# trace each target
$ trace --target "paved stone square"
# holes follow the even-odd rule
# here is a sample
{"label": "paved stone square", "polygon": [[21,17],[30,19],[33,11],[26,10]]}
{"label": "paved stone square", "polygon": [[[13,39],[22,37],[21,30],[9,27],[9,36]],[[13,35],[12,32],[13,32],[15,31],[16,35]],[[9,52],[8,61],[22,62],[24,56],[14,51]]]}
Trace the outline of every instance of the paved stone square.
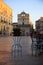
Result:
{"label": "paved stone square", "polygon": [[[32,55],[32,54],[17,56],[19,55],[15,56],[14,55],[15,55],[14,51],[12,53],[11,51],[12,49],[11,48],[13,44],[13,40],[11,40],[15,38],[9,37],[11,38],[7,37],[9,38],[3,37],[5,38],[1,37],[0,40],[0,65],[43,65],[43,54],[42,54],[38,56]],[[26,53],[26,52],[25,51],[25,53]],[[13,53],[14,53],[14,54],[13,54]]]}

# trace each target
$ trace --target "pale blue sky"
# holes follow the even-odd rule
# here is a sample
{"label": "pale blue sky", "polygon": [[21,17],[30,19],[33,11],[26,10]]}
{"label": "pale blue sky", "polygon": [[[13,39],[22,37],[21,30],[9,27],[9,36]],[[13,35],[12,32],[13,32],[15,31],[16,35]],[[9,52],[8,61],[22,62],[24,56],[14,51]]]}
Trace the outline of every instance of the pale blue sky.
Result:
{"label": "pale blue sky", "polygon": [[13,22],[17,22],[17,14],[22,13],[20,12],[24,11],[30,14],[30,19],[31,17],[32,22],[34,22],[42,16],[43,16],[43,0],[4,0],[4,2],[6,2],[13,10]]}

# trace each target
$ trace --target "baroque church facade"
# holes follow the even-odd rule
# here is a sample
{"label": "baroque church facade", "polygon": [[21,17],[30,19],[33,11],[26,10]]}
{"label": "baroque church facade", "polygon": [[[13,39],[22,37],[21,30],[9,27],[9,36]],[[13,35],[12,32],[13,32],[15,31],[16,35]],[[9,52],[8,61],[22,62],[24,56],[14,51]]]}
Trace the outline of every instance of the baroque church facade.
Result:
{"label": "baroque church facade", "polygon": [[[17,23],[13,23],[13,28],[16,29],[14,28],[19,28],[21,33],[21,36],[26,36],[30,35],[31,32],[33,27],[31,20],[30,22],[30,17],[28,13],[25,13],[24,11],[19,14],[18,15],[18,22]],[[14,34],[15,34],[15,33],[14,32]]]}

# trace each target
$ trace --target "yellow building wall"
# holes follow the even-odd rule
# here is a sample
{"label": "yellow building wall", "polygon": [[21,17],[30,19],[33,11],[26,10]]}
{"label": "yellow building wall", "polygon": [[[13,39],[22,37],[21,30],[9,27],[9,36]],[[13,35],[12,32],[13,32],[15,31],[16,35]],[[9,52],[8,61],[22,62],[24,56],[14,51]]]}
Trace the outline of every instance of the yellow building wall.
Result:
{"label": "yellow building wall", "polygon": [[[9,33],[9,36],[11,34],[12,30],[12,9],[5,3],[1,0],[0,1],[0,31],[2,27],[2,30],[5,26],[6,31]],[[8,31],[7,31],[7,27],[8,27]],[[3,21],[2,22],[2,20],[3,20]],[[4,23],[4,21],[5,21],[5,22]]]}

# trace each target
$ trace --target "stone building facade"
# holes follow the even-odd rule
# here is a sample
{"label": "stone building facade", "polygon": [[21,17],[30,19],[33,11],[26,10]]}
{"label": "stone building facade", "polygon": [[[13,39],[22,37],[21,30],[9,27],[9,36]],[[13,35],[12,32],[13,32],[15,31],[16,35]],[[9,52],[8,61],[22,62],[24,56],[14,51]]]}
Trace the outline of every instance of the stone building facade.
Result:
{"label": "stone building facade", "polygon": [[36,31],[40,33],[41,34],[43,34],[43,17],[40,18],[40,19],[36,21]]}
{"label": "stone building facade", "polygon": [[4,0],[0,0],[0,34],[4,35],[2,34],[7,35],[11,35],[12,31],[12,9],[4,2],[2,1]]}
{"label": "stone building facade", "polygon": [[31,30],[33,25],[32,24],[30,20],[29,14],[28,14],[24,12],[20,12],[22,13],[18,14],[18,22],[17,23],[13,23],[13,28],[19,28],[21,33],[21,35],[26,36],[30,35]]}
{"label": "stone building facade", "polygon": [[26,14],[24,11],[19,14],[18,15],[18,24],[32,24],[32,22],[30,20],[30,16],[27,12]]}

